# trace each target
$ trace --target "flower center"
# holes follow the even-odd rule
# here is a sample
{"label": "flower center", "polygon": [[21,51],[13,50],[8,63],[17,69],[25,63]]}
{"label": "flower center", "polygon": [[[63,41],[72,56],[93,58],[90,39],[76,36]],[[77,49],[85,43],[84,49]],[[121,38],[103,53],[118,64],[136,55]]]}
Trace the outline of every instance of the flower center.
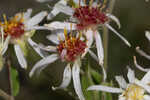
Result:
{"label": "flower center", "polygon": [[4,19],[4,22],[2,22],[4,23],[0,22],[0,27],[3,27],[4,31],[4,36],[7,37],[9,35],[11,35],[12,38],[17,38],[21,37],[24,33],[24,26],[23,21],[24,21],[23,19],[23,15],[19,16],[19,14],[17,17],[17,15],[8,21],[7,20],[7,19],[5,15],[3,15]]}
{"label": "flower center", "polygon": [[77,24],[77,28],[80,30],[85,29],[91,27],[89,28],[95,27],[99,24],[104,24],[107,20],[108,22],[108,19],[106,15],[105,16],[105,12],[104,14],[98,7],[82,6],[78,8],[75,8],[75,11],[73,16],[78,20],[79,24]]}
{"label": "flower center", "polygon": [[126,98],[126,100],[143,100],[144,92],[145,92],[144,89],[143,89],[140,87],[134,84],[133,84],[129,85],[129,86],[124,93],[124,94]]}
{"label": "flower center", "polygon": [[58,52],[62,59],[63,60],[70,61],[68,62],[72,61],[72,62],[79,56],[84,53],[85,49],[87,46],[85,42],[79,39],[81,38],[77,37],[79,38],[76,38],[72,36],[68,36],[66,33],[65,38],[65,40],[64,41],[60,41],[60,43],[57,47]]}

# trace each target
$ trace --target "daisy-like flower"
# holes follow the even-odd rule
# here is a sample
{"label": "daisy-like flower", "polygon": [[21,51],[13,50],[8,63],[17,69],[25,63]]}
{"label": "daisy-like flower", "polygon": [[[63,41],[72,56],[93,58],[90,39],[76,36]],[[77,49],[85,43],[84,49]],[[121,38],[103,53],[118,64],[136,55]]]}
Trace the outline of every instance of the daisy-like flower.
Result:
{"label": "daisy-like flower", "polygon": [[2,70],[3,64],[3,56],[6,51],[7,50],[10,37],[9,35],[7,38],[4,38],[4,34],[2,26],[0,29],[1,34],[0,41],[0,72]]}
{"label": "daisy-like flower", "polygon": [[36,29],[43,29],[43,27],[38,26],[38,25],[47,14],[47,12],[43,11],[32,17],[31,18],[32,9],[28,9],[27,12],[23,13],[18,13],[13,17],[8,20],[7,21],[6,15],[3,15],[4,21],[5,22],[0,22],[0,28],[2,29],[0,33],[2,38],[3,37],[7,40],[7,44],[9,40],[9,44],[10,43],[14,44],[14,47],[16,55],[18,59],[19,63],[20,64],[22,68],[27,68],[27,63],[24,56],[25,56],[25,43],[28,41],[29,44],[34,48],[37,53],[43,57],[42,53],[41,53],[39,48],[35,47],[36,43],[32,41],[32,39],[31,38],[34,33]]}
{"label": "daisy-like flower", "polygon": [[[75,4],[77,1],[79,1],[78,4],[76,4],[76,7],[72,7],[72,8],[68,6],[64,7],[66,5],[63,5],[64,8],[63,9],[64,13],[68,15],[71,15],[71,18],[75,20],[72,21],[76,23],[62,22],[53,22],[49,24],[44,25],[47,26],[52,30],[59,29],[64,29],[65,26],[69,31],[70,29],[70,27],[68,27],[71,23],[73,26],[73,30],[75,30],[82,31],[83,33],[86,37],[88,41],[87,46],[89,47],[86,50],[87,52],[89,48],[90,48],[93,43],[93,42],[95,38],[96,43],[98,56],[100,65],[103,65],[104,55],[103,51],[103,47],[101,37],[99,31],[98,33],[98,28],[103,25],[105,26],[112,31],[124,41],[126,45],[130,47],[131,46],[129,42],[122,36],[112,27],[107,23],[111,20],[112,20],[116,22],[120,29],[121,26],[119,21],[116,17],[109,13],[107,13],[103,11],[103,7],[99,7],[101,6],[96,2],[93,2],[93,0],[90,0],[89,5],[86,4],[86,0],[78,0],[74,0]],[[55,12],[59,12],[60,10],[54,7],[52,11],[52,15]]]}
{"label": "daisy-like flower", "polygon": [[43,45],[39,47],[42,49],[51,52],[55,53],[50,55],[44,58],[35,64],[33,68],[29,74],[30,78],[36,71],[40,71],[43,70],[45,65],[50,64],[54,62],[60,58],[63,63],[64,61],[68,63],[64,70],[62,83],[61,84],[59,87],[53,87],[54,90],[64,88],[66,88],[69,84],[71,80],[71,76],[73,78],[73,82],[75,91],[78,96],[80,100],[85,100],[82,91],[80,81],[80,75],[81,59],[82,53],[83,55],[87,46],[86,41],[82,38],[80,37],[81,33],[79,33],[74,36],[74,34],[73,33],[67,34],[67,30],[65,28],[64,31],[64,35],[63,33],[57,34],[59,35],[53,34],[51,35],[49,39],[55,44],[57,45],[55,46],[50,46],[44,47]]}
{"label": "daisy-like flower", "polygon": [[[142,71],[146,72],[150,71],[150,68],[144,68],[137,63],[136,58],[134,55],[134,63],[137,68]],[[136,49],[137,53],[138,53],[142,56],[150,60],[150,55],[146,54],[143,50],[140,49],[140,47],[136,47]],[[150,32],[148,31],[146,31],[145,34],[146,38],[150,41]]]}
{"label": "daisy-like flower", "polygon": [[134,71],[129,68],[128,67],[128,72],[127,76],[129,81],[128,85],[127,83],[123,77],[121,76],[116,76],[115,78],[118,83],[120,87],[121,88],[107,87],[109,86],[97,85],[91,86],[87,89],[90,90],[94,90],[108,92],[113,93],[117,93],[121,94],[118,99],[119,100],[150,100],[150,95],[148,95],[150,92],[150,85],[149,87],[150,81],[150,71],[146,73],[144,77],[140,80],[139,81],[136,77],[135,79],[135,75]]}

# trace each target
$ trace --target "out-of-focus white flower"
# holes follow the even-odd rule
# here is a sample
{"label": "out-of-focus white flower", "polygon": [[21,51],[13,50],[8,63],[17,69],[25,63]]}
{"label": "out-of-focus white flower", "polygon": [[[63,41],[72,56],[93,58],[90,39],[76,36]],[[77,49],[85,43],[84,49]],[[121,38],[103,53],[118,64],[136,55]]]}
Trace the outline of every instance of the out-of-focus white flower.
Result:
{"label": "out-of-focus white flower", "polygon": [[[146,72],[150,71],[150,68],[144,68],[137,63],[136,58],[134,55],[134,63],[137,68],[142,71]],[[140,47],[136,47],[136,52],[140,54],[142,56],[150,60],[150,55],[146,54],[143,50],[140,49]],[[148,31],[146,31],[145,34],[146,38],[150,41],[150,32]]]}
{"label": "out-of-focus white flower", "polygon": [[[74,0],[74,3],[76,3],[77,7],[78,8],[73,8],[62,4],[61,7],[59,4],[58,7],[53,7],[52,13],[55,13],[62,12],[66,14],[71,16],[71,18],[75,19],[75,21],[74,23],[64,22],[53,22],[49,24],[44,25],[48,27],[52,30],[60,29],[64,29],[65,26],[69,31],[70,29],[69,24],[72,24],[73,30],[75,30],[82,31],[83,33],[86,37],[88,41],[88,46],[87,51],[90,48],[93,43],[94,39],[95,39],[96,42],[97,52],[99,60],[99,64],[102,65],[103,65],[104,55],[103,47],[101,37],[99,32],[98,31],[99,26],[105,25],[103,26],[105,26],[112,31],[124,41],[126,45],[130,47],[131,46],[129,42],[122,36],[112,27],[107,23],[111,20],[112,20],[116,22],[119,28],[121,27],[119,20],[113,15],[112,14],[103,12],[103,8],[104,7],[100,8],[96,1],[93,4],[93,0],[90,1],[89,5],[85,5],[87,4],[83,2],[85,0],[81,0],[82,1],[79,3],[80,0],[76,0]],[[78,4],[76,2],[79,1],[78,2]],[[62,9],[57,9],[60,8]],[[64,11],[61,11],[62,10]]]}
{"label": "out-of-focus white flower", "polygon": [[[5,39],[6,37],[7,43],[8,46],[8,42],[14,44],[14,47],[16,55],[18,59],[19,63],[20,64],[22,68],[27,68],[27,63],[24,56],[25,56],[25,45],[27,41],[28,41],[28,42],[35,50],[38,53],[43,57],[42,53],[40,53],[40,49],[39,49],[35,46],[33,46],[37,44],[36,43],[32,41],[31,37],[32,37],[35,31],[35,30],[39,29],[43,29],[43,27],[42,26],[38,26],[38,25],[43,19],[47,14],[47,12],[43,11],[32,17],[31,18],[32,9],[28,9],[27,12],[23,13],[18,13],[13,17],[8,20],[7,21],[6,15],[3,15],[4,21],[5,22],[0,22],[0,28],[2,29],[0,33]],[[4,51],[6,51],[7,48],[3,50]]]}
{"label": "out-of-focus white flower", "polygon": [[[78,96],[80,100],[85,100],[85,99],[82,92],[80,81],[80,74],[81,61],[82,57],[81,57],[84,53],[87,47],[87,45],[86,40],[81,37],[81,33],[77,33],[75,36],[73,33],[67,34],[67,30],[65,29],[64,28],[64,33],[54,34],[49,35],[47,38],[55,44],[57,45],[55,46],[49,46],[45,47],[42,45],[41,44],[40,48],[46,51],[53,52],[51,55],[44,58],[35,64],[29,75],[31,77],[35,72],[36,71],[40,72],[42,70],[47,66],[44,65],[50,64],[54,62],[58,59],[62,59],[61,60],[63,63],[64,61],[68,63],[64,70],[63,79],[63,80],[60,86],[58,87],[53,87],[54,91],[55,89],[66,88],[68,86],[71,80],[71,76],[73,78],[73,82],[75,91]],[[98,59],[92,51],[91,51],[95,58],[95,59],[99,60]]]}
{"label": "out-of-focus white flower", "polygon": [[128,71],[127,78],[128,76],[129,83],[127,84],[125,80],[122,76],[117,76],[115,77],[120,87],[121,88],[107,87],[109,86],[97,85],[91,86],[87,89],[90,90],[94,90],[107,92],[114,93],[118,93],[120,94],[121,92],[121,95],[120,95],[118,100],[150,100],[150,95],[146,94],[147,93],[145,92],[150,93],[150,85],[149,87],[150,81],[150,71],[146,73],[144,77],[143,76],[142,80],[139,80],[135,78],[135,76],[134,71],[129,68],[128,67]]}

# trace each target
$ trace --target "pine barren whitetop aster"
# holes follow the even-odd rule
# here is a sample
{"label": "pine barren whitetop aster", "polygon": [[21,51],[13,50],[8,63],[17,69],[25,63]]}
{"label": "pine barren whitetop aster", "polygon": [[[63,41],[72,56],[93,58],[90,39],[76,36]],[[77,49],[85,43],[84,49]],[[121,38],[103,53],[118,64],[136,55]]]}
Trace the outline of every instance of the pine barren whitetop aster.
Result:
{"label": "pine barren whitetop aster", "polygon": [[[118,100],[150,100],[150,95],[147,95],[150,94],[150,85],[149,87],[150,81],[150,71],[146,73],[144,77],[140,80],[136,79],[135,76],[134,71],[129,68],[128,67],[128,72],[127,76],[129,81],[128,85],[127,83],[123,77],[121,76],[117,76],[115,77],[120,87],[121,88],[107,87],[109,86],[97,85],[91,86],[87,89],[90,90],[94,90],[107,92],[114,93],[121,93],[121,95],[120,95]],[[147,92],[148,94],[146,94]]]}
{"label": "pine barren whitetop aster", "polygon": [[[64,28],[64,33],[52,34],[46,37],[55,44],[57,45],[55,46],[49,46],[45,47],[42,45],[40,45],[40,48],[46,51],[48,51],[54,53],[49,56],[46,57],[36,63],[31,71],[29,75],[31,77],[35,72],[36,71],[40,72],[42,70],[47,66],[44,65],[50,64],[54,62],[60,58],[63,63],[64,61],[68,63],[65,69],[64,70],[63,80],[60,86],[58,87],[53,87],[53,89],[66,88],[69,84],[71,80],[71,76],[73,79],[74,87],[75,91],[78,96],[80,100],[85,100],[81,89],[80,80],[80,74],[79,76],[80,71],[82,55],[84,54],[87,47],[87,45],[86,41],[82,36],[81,38],[81,33],[73,34],[74,33],[67,34],[67,30],[65,29]],[[92,57],[96,60],[98,60],[97,56],[91,51],[89,51]],[[105,72],[104,74],[106,74]],[[104,72],[104,69],[103,70]]]}
{"label": "pine barren whitetop aster", "polygon": [[39,49],[35,47],[36,43],[32,41],[32,39],[31,38],[34,33],[36,29],[43,29],[43,27],[37,25],[43,20],[43,19],[47,14],[47,12],[43,11],[32,17],[31,18],[32,9],[28,9],[27,12],[23,13],[18,13],[13,17],[8,20],[7,21],[6,15],[3,15],[4,21],[5,22],[0,22],[1,33],[0,31],[0,33],[3,41],[3,38],[6,38],[7,42],[6,42],[7,44],[4,50],[2,51],[6,51],[8,43],[10,43],[14,44],[14,47],[16,55],[18,59],[19,63],[20,64],[22,68],[27,68],[27,63],[24,56],[25,56],[25,42],[28,41],[28,42],[35,50],[38,53],[43,57],[43,55],[41,54]]}
{"label": "pine barren whitetop aster", "polygon": [[[72,23],[68,22],[60,22],[56,21],[49,24],[44,25],[47,26],[52,30],[60,29],[64,29],[65,26],[69,31],[70,29],[70,24],[72,24],[72,28],[73,30],[82,31],[83,33],[86,37],[88,41],[88,47],[86,50],[87,52],[89,48],[90,48],[93,43],[93,42],[95,38],[96,43],[98,56],[99,60],[99,64],[102,65],[103,65],[104,55],[103,47],[101,37],[99,32],[98,31],[99,26],[105,25],[103,26],[105,26],[112,31],[124,41],[126,45],[130,47],[131,46],[129,42],[122,36],[113,28],[107,23],[111,20],[112,20],[116,22],[119,28],[121,27],[119,20],[116,17],[109,13],[107,13],[103,11],[103,7],[100,7],[98,3],[97,2],[93,2],[93,0],[90,1],[88,6],[85,2],[82,2],[87,0],[75,0],[74,1],[75,4],[78,1],[78,4],[75,5],[78,7],[72,7],[66,6],[66,2],[65,0],[61,0],[60,2],[64,2],[60,4],[62,5],[61,6],[57,5],[58,3],[59,5],[59,2],[56,4],[57,6],[56,8],[54,5],[52,12],[49,14],[54,15],[56,15],[56,13],[62,12],[68,15],[70,15],[73,20],[72,19]],[[64,6],[63,3],[65,4]],[[57,9],[60,8],[62,9]]]}

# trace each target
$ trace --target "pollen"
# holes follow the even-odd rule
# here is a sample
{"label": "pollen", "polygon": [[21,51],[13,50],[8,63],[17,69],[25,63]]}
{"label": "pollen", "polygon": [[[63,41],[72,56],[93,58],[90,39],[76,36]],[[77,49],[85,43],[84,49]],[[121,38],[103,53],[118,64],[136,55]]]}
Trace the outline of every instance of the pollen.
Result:
{"label": "pollen", "polygon": [[65,40],[64,41],[60,40],[60,42],[58,46],[57,45],[57,49],[60,56],[65,48],[66,52],[66,53],[64,57],[65,61],[73,62],[77,57],[84,53],[86,47],[87,47],[85,42],[81,40],[80,41],[80,37],[76,37],[78,38],[72,36],[71,34],[69,35],[67,35],[66,30],[64,30]]}
{"label": "pollen", "polygon": [[4,21],[5,22],[0,22],[0,27],[3,27],[4,31],[4,35],[6,38],[9,34],[12,38],[17,38],[21,37],[24,33],[24,27],[23,20],[24,22],[23,15],[22,13],[20,16],[18,15],[15,16],[9,20],[8,21],[5,14],[3,15]]}
{"label": "pollen", "polygon": [[130,84],[124,93],[125,98],[126,96],[126,100],[143,100],[145,90],[144,92],[143,88],[140,87],[134,84],[131,84],[131,86]]}

